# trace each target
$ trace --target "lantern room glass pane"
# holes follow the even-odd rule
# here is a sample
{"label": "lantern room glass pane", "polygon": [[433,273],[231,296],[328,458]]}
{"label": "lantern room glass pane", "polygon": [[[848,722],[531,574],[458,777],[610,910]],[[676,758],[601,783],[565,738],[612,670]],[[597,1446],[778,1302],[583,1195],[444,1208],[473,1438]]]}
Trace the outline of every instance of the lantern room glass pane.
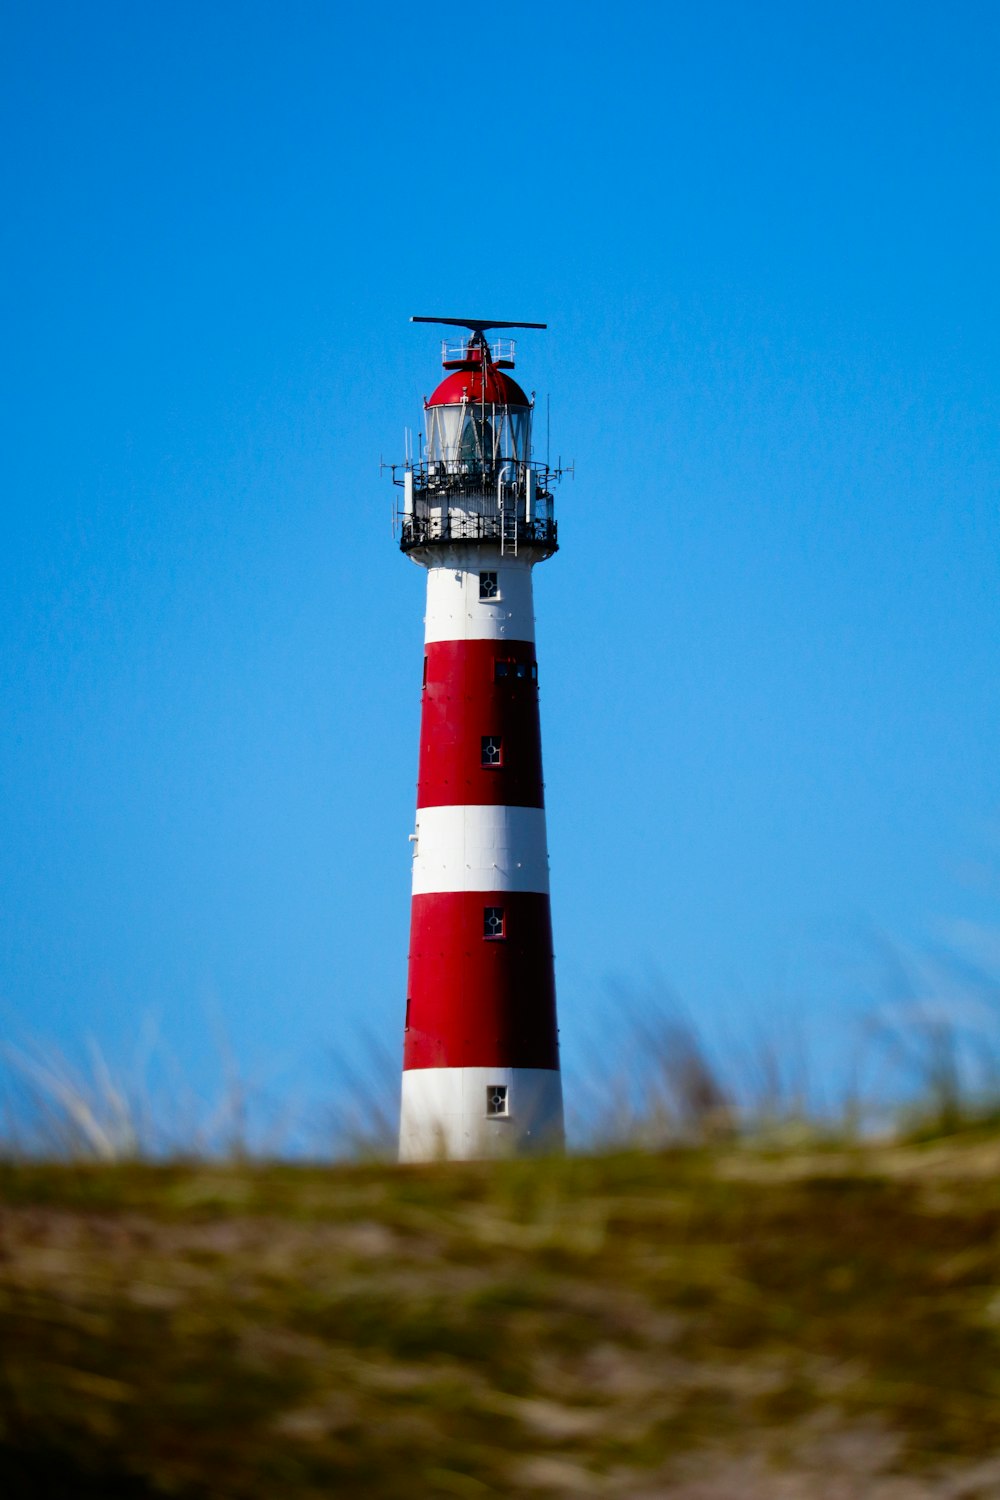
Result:
{"label": "lantern room glass pane", "polygon": [[432,462],[454,463],[458,458],[465,407],[460,405],[429,407],[427,411],[427,459]]}
{"label": "lantern room glass pane", "polygon": [[490,405],[484,407],[472,401],[459,404],[426,408],[426,457],[429,462],[465,467],[495,466],[507,461],[522,462],[530,458],[530,409]]}
{"label": "lantern room glass pane", "polygon": [[465,407],[465,419],[462,425],[459,455],[460,462],[467,465],[478,465],[491,462],[493,446],[493,430],[489,415],[484,416],[479,408],[471,406]]}
{"label": "lantern room glass pane", "polygon": [[508,408],[504,428],[505,450],[502,457],[519,461],[526,461],[530,456],[530,410],[525,408]]}

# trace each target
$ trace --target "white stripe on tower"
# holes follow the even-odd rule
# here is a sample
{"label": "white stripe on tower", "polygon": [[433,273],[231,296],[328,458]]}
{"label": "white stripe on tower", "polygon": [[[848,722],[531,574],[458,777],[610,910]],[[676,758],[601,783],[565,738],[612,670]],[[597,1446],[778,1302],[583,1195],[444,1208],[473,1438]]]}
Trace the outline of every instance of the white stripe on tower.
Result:
{"label": "white stripe on tower", "polygon": [[[404,1069],[402,1080],[400,1161],[415,1162],[443,1159],[472,1160],[518,1154],[531,1150],[535,1139],[540,1150],[553,1149],[562,1144],[563,1099],[559,1069],[514,1068],[492,1065],[485,1067],[455,1067]],[[484,1103],[498,1084],[504,1091],[509,1114],[506,1118],[484,1116]]]}
{"label": "white stripe on tower", "polygon": [[544,808],[482,804],[426,807],[418,810],[414,842],[413,895],[451,891],[522,891],[549,894],[549,871]]}
{"label": "white stripe on tower", "polygon": [[[444,550],[428,568],[425,642],[489,639],[533,642],[535,638],[531,561],[513,562],[508,558],[501,558],[497,550],[455,546]],[[497,595],[491,598],[480,598],[480,574],[485,570],[497,575]]]}

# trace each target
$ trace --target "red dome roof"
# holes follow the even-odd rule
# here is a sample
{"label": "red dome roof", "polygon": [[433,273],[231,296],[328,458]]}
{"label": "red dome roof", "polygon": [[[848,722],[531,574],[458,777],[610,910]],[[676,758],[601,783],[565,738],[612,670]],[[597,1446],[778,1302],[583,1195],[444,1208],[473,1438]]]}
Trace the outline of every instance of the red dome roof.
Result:
{"label": "red dome roof", "polygon": [[517,382],[490,364],[485,372],[480,368],[456,371],[448,375],[440,384],[426,403],[427,406],[460,404],[465,396],[471,402],[523,407],[530,406],[530,401]]}

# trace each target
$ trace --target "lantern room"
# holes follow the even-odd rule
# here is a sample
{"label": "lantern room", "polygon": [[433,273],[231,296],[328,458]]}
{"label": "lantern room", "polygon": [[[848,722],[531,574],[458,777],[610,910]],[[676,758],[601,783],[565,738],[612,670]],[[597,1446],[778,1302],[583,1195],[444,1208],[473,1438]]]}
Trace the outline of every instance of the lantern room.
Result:
{"label": "lantern room", "polygon": [[532,401],[505,371],[513,367],[514,346],[512,340],[498,340],[492,350],[481,332],[474,332],[470,338],[443,344],[442,362],[448,374],[425,404],[425,458],[428,464],[450,473],[475,473],[497,469],[508,463],[521,464],[530,460]]}
{"label": "lantern room", "polygon": [[527,549],[532,561],[550,556],[558,547],[551,486],[564,471],[531,457],[533,401],[508,372],[514,368],[514,342],[506,336],[487,342],[486,329],[539,328],[545,325],[453,319],[414,318],[415,322],[437,322],[469,331],[446,339],[441,350],[445,376],[430,398],[424,400],[424,428],[416,455],[409,454],[404,465],[391,465],[394,481],[403,489],[403,503],[394,516],[402,549],[420,563],[429,565],[432,549],[462,543],[498,548],[502,556]]}

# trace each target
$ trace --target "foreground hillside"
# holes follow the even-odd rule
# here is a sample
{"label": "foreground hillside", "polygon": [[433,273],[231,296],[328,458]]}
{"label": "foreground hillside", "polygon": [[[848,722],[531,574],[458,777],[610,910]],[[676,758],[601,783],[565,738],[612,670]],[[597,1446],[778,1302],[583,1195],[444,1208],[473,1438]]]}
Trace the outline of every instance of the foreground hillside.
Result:
{"label": "foreground hillside", "polygon": [[776,1154],[745,1149],[606,1157],[496,1167],[0,1168],[0,1495],[193,1498],[217,1500],[342,1496],[674,1496],[689,1500],[985,1498],[1000,1496],[1000,1140],[970,1139],[924,1146]]}

